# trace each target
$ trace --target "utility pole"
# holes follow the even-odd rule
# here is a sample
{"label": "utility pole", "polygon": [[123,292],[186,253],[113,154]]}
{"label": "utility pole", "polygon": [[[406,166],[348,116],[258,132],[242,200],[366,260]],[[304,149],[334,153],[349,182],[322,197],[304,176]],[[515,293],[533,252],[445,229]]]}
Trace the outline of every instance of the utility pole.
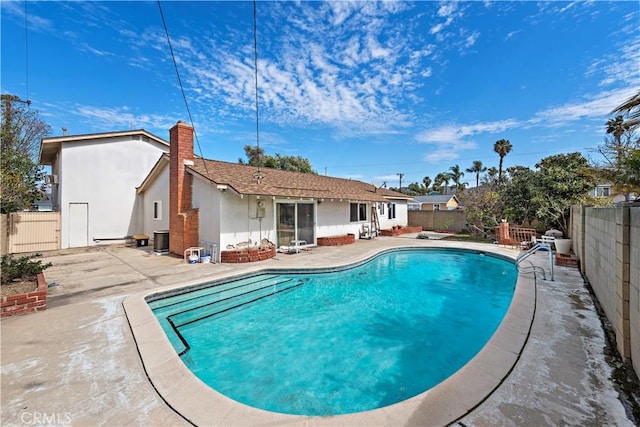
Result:
{"label": "utility pole", "polygon": [[403,173],[397,173],[397,174],[399,177],[399,192],[402,192],[402,179],[404,175]]}
{"label": "utility pole", "polygon": [[[0,96],[0,100],[4,102],[4,109],[3,126],[2,133],[3,139],[9,137],[11,130],[11,120],[13,116],[11,109],[11,103],[16,102],[20,102],[24,104],[31,105],[31,100],[27,99],[26,101],[22,100],[19,96],[11,95],[4,93]],[[4,143],[8,143],[8,141],[4,141]],[[5,146],[3,143],[3,147]]]}

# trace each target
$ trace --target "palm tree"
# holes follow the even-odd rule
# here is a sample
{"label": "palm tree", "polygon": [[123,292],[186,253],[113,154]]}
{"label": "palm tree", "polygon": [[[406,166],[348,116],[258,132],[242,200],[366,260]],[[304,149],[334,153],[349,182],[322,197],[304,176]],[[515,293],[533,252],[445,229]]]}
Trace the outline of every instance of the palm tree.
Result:
{"label": "palm tree", "polygon": [[621,138],[624,134],[630,127],[624,120],[623,115],[618,115],[613,119],[609,119],[606,123],[607,128],[606,131],[607,134],[612,134],[618,144],[620,143]]}
{"label": "palm tree", "polygon": [[448,173],[438,173],[435,177],[433,183],[434,191],[437,187],[439,191],[442,188],[444,188],[444,194],[446,194],[448,184],[451,178],[450,177]]}
{"label": "palm tree", "polygon": [[614,146],[616,157],[616,166],[620,163],[623,155],[622,140],[622,136],[628,131],[630,127],[624,120],[623,115],[618,115],[613,119],[609,119],[606,123],[607,128],[605,133],[613,135],[614,141]]}
{"label": "palm tree", "polygon": [[487,173],[486,180],[487,183],[492,183],[496,181],[496,178],[498,174],[498,169],[492,166],[487,169]]}
{"label": "palm tree", "polygon": [[474,160],[471,168],[467,168],[466,171],[467,172],[476,174],[476,187],[480,186],[479,185],[479,181],[480,173],[487,171],[487,167],[484,167],[481,161],[477,160]]}
{"label": "palm tree", "polygon": [[494,145],[494,150],[500,157],[498,173],[498,181],[502,181],[503,160],[506,155],[512,150],[512,145],[510,141],[505,139],[499,139]]}
{"label": "palm tree", "polygon": [[425,188],[428,194],[429,185],[430,186],[432,182],[431,177],[425,176],[422,181]]}
{"label": "palm tree", "polygon": [[449,168],[450,172],[451,171],[448,175],[455,185],[456,189],[456,191],[460,190],[464,188],[465,184],[460,182],[460,179],[464,176],[464,172],[461,171],[460,166],[457,164]]}
{"label": "palm tree", "polygon": [[636,94],[627,99],[624,103],[614,109],[611,113],[623,113],[628,114],[628,118],[626,122],[630,129],[634,129],[640,125],[640,89]]}

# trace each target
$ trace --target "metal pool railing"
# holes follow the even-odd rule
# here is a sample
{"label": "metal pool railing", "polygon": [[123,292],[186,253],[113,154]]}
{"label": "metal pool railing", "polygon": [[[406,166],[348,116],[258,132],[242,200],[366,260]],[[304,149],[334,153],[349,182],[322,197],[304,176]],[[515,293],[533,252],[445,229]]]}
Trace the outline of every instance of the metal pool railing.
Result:
{"label": "metal pool railing", "polygon": [[[543,250],[547,251],[549,255],[549,263],[550,269],[551,281],[554,281],[554,270],[553,255],[550,243],[536,243],[535,245],[523,253],[520,254],[516,259],[516,265],[520,272],[520,264],[525,260],[538,251]],[[529,266],[523,268],[530,268],[534,271],[541,271],[543,275],[543,280],[546,280],[546,272],[544,268],[532,264]]]}

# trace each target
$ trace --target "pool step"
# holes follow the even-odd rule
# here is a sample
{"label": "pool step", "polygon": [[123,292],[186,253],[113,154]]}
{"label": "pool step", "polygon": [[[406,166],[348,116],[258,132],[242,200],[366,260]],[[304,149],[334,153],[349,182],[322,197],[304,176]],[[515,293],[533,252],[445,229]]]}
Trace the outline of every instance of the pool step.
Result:
{"label": "pool step", "polygon": [[[168,316],[170,321],[178,328],[213,316],[264,298],[299,286],[303,282],[293,278],[282,278],[276,277],[269,280],[263,280],[217,293],[206,298],[200,299],[199,304],[195,306],[191,304],[180,306],[180,311],[176,311],[172,314]],[[207,301],[204,304],[203,299]]]}
{"label": "pool step", "polygon": [[218,285],[207,287],[199,290],[186,292],[186,293],[160,299],[155,301],[149,302],[149,306],[156,314],[169,314],[202,305],[202,300],[209,297],[219,295],[225,292],[229,292],[233,293],[236,289],[241,294],[244,288],[253,286],[253,285],[270,281],[279,278],[275,275],[260,275],[231,281]]}
{"label": "pool step", "polygon": [[149,305],[160,322],[172,345],[181,356],[187,352],[190,347],[180,332],[179,328],[231,310],[296,287],[304,282],[298,278],[287,277],[272,275],[262,275],[241,279],[183,294],[173,296],[150,302]]}

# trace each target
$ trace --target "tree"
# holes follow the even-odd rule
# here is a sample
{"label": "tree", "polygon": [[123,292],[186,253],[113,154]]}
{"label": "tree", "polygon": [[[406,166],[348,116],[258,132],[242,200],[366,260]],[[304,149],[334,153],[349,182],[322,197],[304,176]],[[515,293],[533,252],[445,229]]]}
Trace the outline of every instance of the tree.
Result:
{"label": "tree", "polygon": [[589,192],[597,183],[589,174],[587,161],[581,153],[562,154],[546,157],[536,164],[537,170],[532,203],[535,203],[537,218],[547,225],[555,227],[567,234],[568,228],[569,209],[573,205],[580,204],[588,198]]}
{"label": "tree", "polygon": [[446,195],[447,193],[447,189],[450,179],[451,181],[451,177],[448,173],[444,172],[445,173],[438,173],[434,179],[433,185],[433,189],[442,193]]}
{"label": "tree", "polygon": [[427,188],[423,185],[416,182],[410,184],[406,187],[405,192],[406,194],[414,196],[419,195],[425,195],[427,192]]}
{"label": "tree", "polygon": [[510,141],[505,139],[499,139],[494,145],[494,151],[498,154],[500,158],[498,172],[498,180],[502,182],[503,161],[504,157],[509,153],[510,153],[512,149],[512,145]]}
{"label": "tree", "polygon": [[627,180],[628,174],[625,170],[626,166],[625,159],[631,154],[633,150],[640,148],[640,140],[631,127],[624,121],[623,116],[619,115],[612,119],[609,119],[606,123],[606,131],[607,135],[603,145],[598,146],[597,151],[604,159],[603,163],[595,165],[594,170],[595,174],[602,181],[612,182],[615,190],[623,194],[628,202],[631,193],[638,190],[638,186]]}
{"label": "tree", "polygon": [[467,183],[463,183],[459,180],[464,176],[464,172],[461,171],[460,166],[457,164],[449,168],[450,172],[448,175],[455,185],[456,191],[457,192],[464,189]]}
{"label": "tree", "polygon": [[0,208],[3,213],[10,213],[31,207],[35,202],[42,199],[44,187],[42,181],[44,175],[43,168],[37,164],[37,157],[40,140],[51,134],[50,126],[40,119],[38,111],[28,109],[28,102],[22,101],[17,97],[11,95],[1,94],[2,121],[0,125],[1,135],[0,184]]}
{"label": "tree", "polygon": [[609,119],[606,124],[607,127],[606,132],[608,134],[613,134],[615,141],[619,144],[621,139],[625,132],[629,131],[629,125],[624,122],[624,118],[622,115],[618,115],[613,119]]}
{"label": "tree", "polygon": [[245,145],[244,149],[247,160],[246,162],[241,158],[237,161],[242,164],[259,167],[263,167],[282,170],[316,174],[317,172],[313,169],[309,160],[300,156],[283,156],[278,153],[273,156],[264,154],[264,148]]}
{"label": "tree", "polygon": [[466,172],[473,173],[475,173],[476,177],[476,188],[477,186],[478,188],[479,184],[480,173],[486,172],[487,168],[487,167],[483,166],[482,162],[478,160],[474,160],[473,163],[472,167],[466,169]]}
{"label": "tree", "polygon": [[484,237],[492,233],[502,218],[503,208],[503,199],[499,193],[489,186],[482,186],[469,190],[464,193],[464,198],[465,214],[467,222],[472,231],[476,234],[482,235]]}
{"label": "tree", "polygon": [[427,176],[425,176],[422,181],[423,184],[426,190],[426,191],[425,195],[427,193],[430,186],[432,182],[431,178]]}
{"label": "tree", "polygon": [[521,224],[526,222],[530,223],[535,219],[537,207],[533,195],[537,192],[536,181],[536,173],[527,167],[521,166],[515,166],[507,169],[509,180],[501,190],[501,195],[504,202],[504,217],[510,222]]}
{"label": "tree", "polygon": [[498,178],[498,169],[492,166],[492,167],[487,168],[487,173],[486,175],[483,179],[483,183],[492,185],[496,183]]}
{"label": "tree", "polygon": [[630,129],[634,129],[640,126],[640,90],[634,95],[633,95],[624,102],[619,106],[614,109],[611,113],[625,113],[628,117],[625,123]]}
{"label": "tree", "polygon": [[630,188],[633,188],[636,194],[640,193],[640,149],[633,149],[626,158],[622,161],[622,177],[624,181],[628,184]]}

